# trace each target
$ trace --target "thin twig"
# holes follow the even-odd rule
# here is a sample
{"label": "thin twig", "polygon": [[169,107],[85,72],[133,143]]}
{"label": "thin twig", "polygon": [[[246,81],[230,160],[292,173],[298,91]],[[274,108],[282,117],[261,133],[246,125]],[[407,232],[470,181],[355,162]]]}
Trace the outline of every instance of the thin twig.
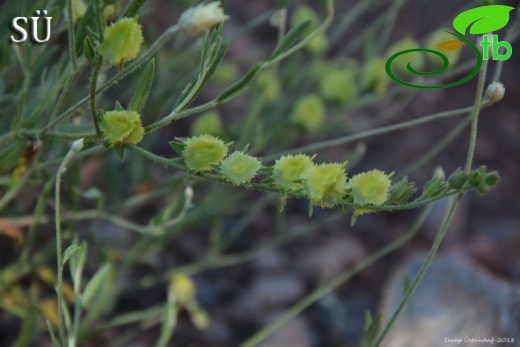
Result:
{"label": "thin twig", "polygon": [[64,314],[63,309],[66,308],[64,302],[62,285],[63,277],[62,246],[61,223],[61,198],[60,194],[61,190],[61,180],[62,176],[66,170],[66,168],[76,153],[78,153],[83,147],[83,139],[81,139],[73,142],[73,143],[69,151],[65,157],[56,174],[55,189],[55,215],[56,237],[57,274],[57,288],[56,288],[58,299],[58,327],[60,339],[63,343],[65,341],[64,318],[63,320]]}

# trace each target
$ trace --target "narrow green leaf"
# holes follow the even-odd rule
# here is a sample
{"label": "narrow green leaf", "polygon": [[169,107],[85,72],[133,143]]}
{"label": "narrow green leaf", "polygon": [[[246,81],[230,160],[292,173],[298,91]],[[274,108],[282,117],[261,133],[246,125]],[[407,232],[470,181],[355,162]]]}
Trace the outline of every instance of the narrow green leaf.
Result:
{"label": "narrow green leaf", "polygon": [[123,111],[125,110],[121,103],[118,101],[116,101],[115,105],[114,110],[119,111]]}
{"label": "narrow green leaf", "polygon": [[46,320],[46,322],[50,337],[51,337],[52,347],[60,347],[60,344],[58,340],[55,335],[54,331],[51,324],[49,320]]}
{"label": "narrow green leaf", "polygon": [[137,87],[129,105],[129,110],[134,110],[141,114],[144,107],[149,96],[152,84],[154,79],[155,73],[155,58],[152,58],[147,65],[146,68],[141,77]]}
{"label": "narrow green leaf", "polygon": [[193,76],[191,81],[190,82],[181,92],[175,103],[174,109],[177,109],[180,105],[185,103],[185,100],[190,94],[197,83],[197,82],[200,77],[198,73]]}
{"label": "narrow green leaf", "polygon": [[209,68],[207,70],[206,68],[206,73],[204,74],[203,81],[200,87],[198,92],[200,92],[202,89],[207,83],[218,67],[222,61],[229,47],[230,43],[229,41],[226,41],[216,50],[214,55],[213,55],[211,63]]}
{"label": "narrow green leaf", "polygon": [[408,291],[411,286],[411,278],[409,273],[406,273],[403,279],[403,295],[408,292]]}
{"label": "narrow green leaf", "polygon": [[213,56],[215,51],[216,47],[220,47],[223,35],[223,24],[219,24],[205,35],[204,42],[201,54],[201,59],[199,65],[201,69],[211,60],[212,54]]}
{"label": "narrow green leaf", "polygon": [[86,51],[84,52],[87,59],[92,65],[96,62],[98,55],[91,38],[88,35],[85,39],[84,50]]}
{"label": "narrow green leaf", "polygon": [[373,321],[373,318],[371,312],[367,310],[365,313],[364,320],[364,331],[367,331],[371,325]]}
{"label": "narrow green leaf", "polygon": [[185,146],[185,144],[181,142],[177,141],[170,141],[169,143],[170,145],[177,153],[182,154],[184,150]]}
{"label": "narrow green leaf", "polygon": [[114,145],[114,150],[116,153],[121,163],[124,162],[125,152],[125,146],[123,145]]}
{"label": "narrow green leaf", "polygon": [[71,244],[63,253],[63,257],[62,264],[65,265],[68,260],[77,252],[81,249],[80,248],[78,245],[74,244]]}
{"label": "narrow green leaf", "polygon": [[78,56],[83,53],[84,45],[88,36],[88,29],[96,31],[97,25],[97,18],[94,6],[95,5],[91,2],[83,16],[81,18],[76,31],[75,36],[75,46]]}
{"label": "narrow green leaf", "polygon": [[510,12],[515,8],[510,6],[500,5],[490,5],[486,6],[481,6],[463,12],[456,17],[453,22],[453,25],[456,30],[463,35],[466,35],[466,31],[470,26],[470,34],[483,34],[499,30],[506,26],[510,18]]}
{"label": "narrow green leaf", "polygon": [[116,292],[115,283],[115,271],[113,266],[107,263],[100,268],[86,286],[82,298],[82,306],[87,309],[87,313],[83,321],[85,325],[94,322],[99,317],[110,310],[115,300],[114,299]]}
{"label": "narrow green leaf", "polygon": [[366,347],[371,346],[378,334],[381,328],[381,316],[379,313],[374,319],[370,319],[370,325],[366,326],[365,327],[365,331],[363,336],[361,346]]}
{"label": "narrow green leaf", "polygon": [[217,102],[222,103],[226,102],[238,96],[244,92],[251,84],[257,75],[261,68],[262,63],[258,63],[252,67],[242,78],[233,84],[223,91],[221,95],[217,97]]}
{"label": "narrow green leaf", "polygon": [[107,263],[102,266],[95,274],[86,286],[83,295],[83,303],[82,301],[83,306],[87,308],[96,300],[99,293],[101,289],[104,284],[104,282],[109,280],[113,273],[113,267]]}
{"label": "narrow green leaf", "polygon": [[135,17],[140,9],[144,4],[146,0],[132,0],[127,6],[124,11],[122,15],[123,19],[125,17]]}
{"label": "narrow green leaf", "polygon": [[[86,260],[88,247],[86,242],[83,241],[76,252],[70,256],[69,267],[70,272],[74,288],[75,293],[78,293],[80,289],[83,270]],[[76,237],[72,245],[78,246],[78,241]]]}
{"label": "narrow green leaf", "polygon": [[297,26],[291,29],[284,37],[275,49],[268,61],[272,61],[287,50],[302,34],[308,28],[312,21],[310,20],[306,20]]}
{"label": "narrow green leaf", "polygon": [[176,109],[179,105],[183,105],[185,107],[195,100],[195,99],[204,88],[222,60],[225,55],[229,46],[229,42],[225,42],[217,49],[211,53],[211,57],[212,61],[208,62],[209,67],[204,65],[197,73],[188,87],[184,90],[176,103]]}
{"label": "narrow green leaf", "polygon": [[162,319],[161,328],[161,334],[158,341],[156,345],[158,347],[164,347],[168,346],[168,343],[172,336],[177,322],[178,310],[175,304],[168,302],[165,305]]}

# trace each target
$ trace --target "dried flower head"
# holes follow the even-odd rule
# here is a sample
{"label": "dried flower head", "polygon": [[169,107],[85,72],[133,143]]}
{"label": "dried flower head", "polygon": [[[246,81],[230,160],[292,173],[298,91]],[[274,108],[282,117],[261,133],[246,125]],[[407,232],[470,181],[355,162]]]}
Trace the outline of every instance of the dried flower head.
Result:
{"label": "dried flower head", "polygon": [[327,163],[325,164],[313,165],[307,168],[301,176],[304,189],[307,196],[310,200],[312,205],[316,205],[325,208],[332,207],[340,203],[341,199],[345,196],[347,192],[346,174],[344,170],[347,163]]}
{"label": "dried flower head", "polygon": [[384,203],[388,200],[389,192],[391,184],[390,175],[378,170],[373,170],[367,172],[361,173],[354,176],[349,180],[348,186],[355,203],[362,205],[367,205],[371,204],[376,205],[380,205]]}
{"label": "dried flower head", "polygon": [[309,94],[298,99],[293,107],[291,115],[291,121],[308,132],[315,132],[321,127],[325,120],[326,110],[322,100],[317,94]]}
{"label": "dried flower head", "polygon": [[140,142],[144,135],[144,130],[142,126],[140,115],[135,111],[125,110],[119,111],[113,110],[115,111],[108,111],[102,115],[99,125],[104,137],[111,145],[126,144],[136,144]]}
{"label": "dried flower head", "polygon": [[230,17],[225,15],[220,1],[215,1],[208,4],[200,4],[183,12],[180,17],[178,22],[181,29],[193,35],[198,35],[203,33],[210,28],[215,25],[225,21]]}
{"label": "dried flower head", "polygon": [[100,54],[109,62],[114,65],[119,65],[124,62],[132,59],[136,57],[144,40],[142,32],[142,28],[135,18],[124,18],[105,28],[103,36],[103,42],[100,44],[99,49]]}
{"label": "dried flower head", "polygon": [[277,160],[273,168],[272,176],[277,185],[286,190],[296,190],[300,189],[302,185],[300,180],[303,173],[307,168],[313,165],[312,158],[306,155],[299,154],[294,156],[292,155],[283,156]]}
{"label": "dried flower head", "polygon": [[261,167],[261,162],[259,159],[239,151],[235,151],[225,159],[221,162],[221,171],[224,176],[232,183],[236,185],[247,183],[256,176],[258,172]]}
{"label": "dried flower head", "polygon": [[211,170],[224,159],[228,152],[228,148],[223,141],[218,138],[211,135],[201,135],[190,138],[185,141],[185,146],[182,155],[187,166],[191,170],[199,172]]}

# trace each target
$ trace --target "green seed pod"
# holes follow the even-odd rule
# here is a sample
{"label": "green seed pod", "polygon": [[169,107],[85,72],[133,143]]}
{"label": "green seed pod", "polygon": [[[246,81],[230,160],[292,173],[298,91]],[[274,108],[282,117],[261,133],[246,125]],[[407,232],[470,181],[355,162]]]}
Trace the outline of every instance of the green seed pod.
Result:
{"label": "green seed pod", "polygon": [[390,175],[378,170],[373,170],[367,172],[361,173],[354,176],[350,179],[348,185],[355,203],[362,205],[367,205],[371,204],[376,205],[380,205],[384,203],[388,200],[390,187],[391,185]]}
{"label": "green seed pod", "polygon": [[102,115],[99,125],[105,140],[109,142],[111,145],[126,144],[138,144],[142,139],[144,135],[144,130],[142,126],[140,115],[135,111],[123,110],[121,111],[108,111]]}
{"label": "green seed pod", "polygon": [[261,167],[261,162],[259,159],[239,151],[235,151],[225,159],[222,161],[220,169],[222,174],[232,183],[236,185],[247,183],[256,176],[258,172]]}
{"label": "green seed pod", "polygon": [[[294,14],[291,22],[291,26],[295,27],[301,24],[306,21],[310,20],[311,22],[307,29],[303,32],[302,36],[307,36],[318,27],[320,21],[319,17],[315,11],[311,7],[304,5],[297,8]],[[306,44],[305,48],[308,52],[316,54],[321,52],[327,47],[328,43],[327,37],[323,32],[315,37]]]}
{"label": "green seed pod", "polygon": [[224,133],[223,127],[220,115],[217,111],[213,110],[205,113],[197,117],[191,127],[191,132],[192,136],[207,134],[217,136],[222,136]]}
{"label": "green seed pod", "polygon": [[324,75],[321,79],[319,85],[320,89],[320,93],[324,99],[328,101],[342,104],[346,104],[356,99],[359,93],[358,86],[355,80],[355,75],[353,70],[349,69],[340,69],[336,70],[333,70]]}
{"label": "green seed pod", "polygon": [[309,94],[298,99],[293,108],[291,114],[291,121],[309,133],[316,132],[321,127],[325,120],[326,116],[326,110],[321,98],[315,94]]}
{"label": "green seed pod", "polygon": [[280,95],[281,89],[281,84],[279,79],[274,70],[270,70],[260,74],[257,78],[256,83],[258,87],[262,92],[262,96],[266,101],[271,102],[275,101]]}
{"label": "green seed pod", "polygon": [[406,202],[416,190],[414,182],[409,182],[407,175],[398,182],[392,185],[389,194],[389,200],[401,204]]}
{"label": "green seed pod", "polygon": [[283,156],[277,160],[273,167],[272,176],[277,185],[286,190],[298,190],[302,187],[300,180],[303,173],[306,169],[313,165],[312,158],[306,155],[300,154],[295,156],[291,155]]}
{"label": "green seed pod", "polygon": [[301,177],[305,193],[310,200],[311,204],[325,208],[329,208],[339,204],[342,198],[344,198],[347,192],[346,174],[344,170],[346,164],[334,163],[329,163],[323,164],[309,166],[304,172]]}
{"label": "green seed pod", "polygon": [[223,141],[216,137],[209,135],[201,135],[190,138],[185,141],[185,146],[182,155],[187,166],[191,170],[198,172],[207,171],[211,170],[224,159],[228,152],[228,148]]}
{"label": "green seed pod", "polygon": [[369,90],[374,91],[379,94],[385,93],[387,87],[390,80],[385,68],[386,64],[386,60],[382,58],[378,57],[371,60],[366,63],[363,68],[362,84],[363,88]]}
{"label": "green seed pod", "polygon": [[114,65],[119,65],[124,62],[132,59],[136,57],[144,40],[143,38],[141,25],[137,23],[136,18],[124,18],[105,28],[102,42],[99,47],[99,53],[110,63]]}
{"label": "green seed pod", "polygon": [[468,174],[464,171],[459,168],[448,178],[448,184],[450,189],[459,190],[463,189],[466,184],[468,180]]}
{"label": "green seed pod", "polygon": [[[395,60],[392,65],[392,69],[399,73],[409,74],[407,67],[409,63],[414,70],[418,71],[422,71],[424,67],[425,63],[425,54],[420,52],[410,52],[402,55]],[[406,38],[397,42],[392,46],[388,50],[387,58],[388,58],[398,53],[406,50],[415,49],[421,49],[420,45],[412,38]]]}

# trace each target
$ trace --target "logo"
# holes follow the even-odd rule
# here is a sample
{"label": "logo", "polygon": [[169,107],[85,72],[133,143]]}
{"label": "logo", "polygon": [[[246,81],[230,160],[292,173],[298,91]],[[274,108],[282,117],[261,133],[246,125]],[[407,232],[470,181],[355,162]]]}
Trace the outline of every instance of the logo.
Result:
{"label": "logo", "polygon": [[[51,32],[51,23],[52,17],[47,16],[47,10],[37,10],[36,13],[37,16],[26,18],[28,17],[15,17],[11,22],[11,29],[20,36],[16,38],[13,34],[10,38],[10,42],[15,44],[22,43],[26,41],[28,37],[28,31],[21,23],[27,24],[29,21],[29,25],[30,39],[35,43],[44,43],[50,40]],[[40,25],[38,23],[41,15],[46,15],[42,18],[44,22],[42,26],[43,30],[39,30]],[[39,36],[39,31],[44,31],[45,36],[42,40]]]}
{"label": "logo", "polygon": [[506,26],[510,18],[510,12],[515,8],[510,6],[500,5],[489,5],[475,8],[465,11],[460,14],[454,19],[453,24],[456,32],[447,31],[455,39],[442,42],[437,47],[442,49],[453,50],[460,49],[467,45],[472,49],[476,57],[476,63],[474,68],[470,74],[461,80],[451,83],[442,85],[426,86],[410,83],[402,80],[393,73],[391,67],[395,59],[405,54],[417,52],[423,52],[436,55],[442,59],[442,66],[437,70],[429,72],[421,72],[414,69],[409,62],[407,66],[407,70],[414,75],[423,76],[432,76],[437,75],[447,70],[450,64],[448,58],[441,52],[430,49],[425,49],[421,48],[405,50],[392,55],[387,61],[386,66],[386,72],[395,82],[412,88],[429,89],[440,89],[453,87],[467,82],[477,75],[481,67],[483,60],[487,60],[491,59],[504,61],[510,58],[512,54],[512,48],[511,44],[505,41],[499,41],[498,35],[484,35],[480,44],[482,48],[482,54],[479,48],[466,38],[467,33],[469,28],[469,34],[476,35],[486,34],[501,29]]}

